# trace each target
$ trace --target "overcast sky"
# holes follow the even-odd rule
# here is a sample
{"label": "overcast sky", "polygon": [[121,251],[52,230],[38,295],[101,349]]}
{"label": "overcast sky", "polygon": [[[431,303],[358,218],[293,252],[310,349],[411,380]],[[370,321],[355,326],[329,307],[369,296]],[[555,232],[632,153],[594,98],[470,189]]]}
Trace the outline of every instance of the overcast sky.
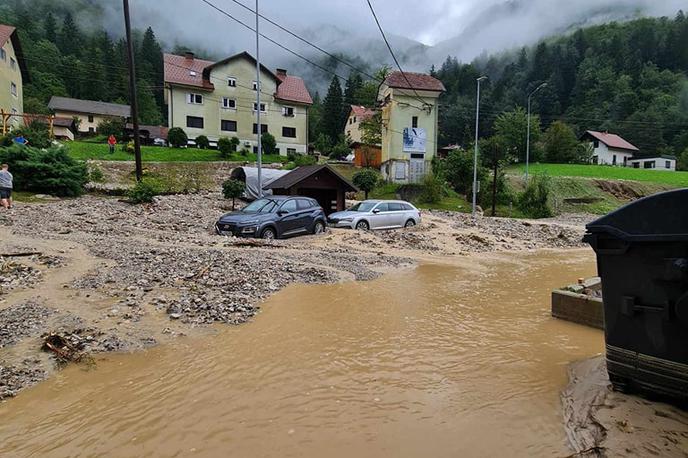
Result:
{"label": "overcast sky", "polygon": [[[679,8],[688,6],[687,0],[384,0],[372,0],[385,31],[430,45],[455,37],[461,37],[436,50],[443,59],[449,52],[464,60],[469,60],[485,51],[490,52],[512,47],[531,44],[541,38],[567,30],[572,25],[585,25],[638,15],[675,15]],[[200,0],[131,0],[132,20],[135,26],[141,28],[152,25],[159,37],[170,47],[177,43],[200,47],[221,55],[254,48],[252,34]],[[366,50],[352,47],[349,38],[365,36],[379,40],[379,34],[365,0],[260,0],[260,10],[262,14],[303,35],[329,50],[365,54]],[[208,0],[219,7],[252,25],[254,20],[248,12],[231,0]],[[261,26],[263,32],[293,49],[303,49],[298,42],[266,24]],[[121,29],[121,1],[107,0],[110,12],[109,17],[113,27]],[[266,44],[266,57],[285,53],[272,45]],[[253,8],[256,0],[237,0]],[[335,25],[343,30],[333,34],[330,25]]]}

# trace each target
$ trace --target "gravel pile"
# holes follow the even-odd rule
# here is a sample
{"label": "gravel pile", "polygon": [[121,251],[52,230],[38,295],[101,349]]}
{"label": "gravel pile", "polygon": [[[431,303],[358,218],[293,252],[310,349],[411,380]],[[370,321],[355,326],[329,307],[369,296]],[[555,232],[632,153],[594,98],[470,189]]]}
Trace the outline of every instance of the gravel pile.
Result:
{"label": "gravel pile", "polygon": [[41,271],[26,265],[0,257],[0,295],[10,290],[22,288],[26,288],[36,285],[41,279]]}
{"label": "gravel pile", "polygon": [[43,331],[46,319],[55,313],[54,310],[34,302],[27,302],[22,304],[16,305],[0,310],[0,348],[11,345],[28,336],[39,336]]}
{"label": "gravel pile", "polygon": [[35,384],[43,380],[47,377],[46,371],[40,366],[40,360],[35,360],[27,359],[16,365],[8,365],[0,362],[0,401],[6,398],[13,397],[22,389]]}

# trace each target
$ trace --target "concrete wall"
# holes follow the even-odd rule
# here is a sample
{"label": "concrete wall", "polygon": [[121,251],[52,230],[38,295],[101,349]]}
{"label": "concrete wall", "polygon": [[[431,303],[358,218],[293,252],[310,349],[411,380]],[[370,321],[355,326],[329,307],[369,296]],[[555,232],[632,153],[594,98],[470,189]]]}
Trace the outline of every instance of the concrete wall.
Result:
{"label": "concrete wall", "polygon": [[601,298],[593,297],[587,295],[575,293],[563,290],[556,290],[552,292],[552,305],[551,312],[553,317],[601,329],[604,329],[604,315],[603,302]]}
{"label": "concrete wall", "polygon": [[[19,63],[14,50],[11,39],[6,42],[2,48],[5,52],[5,58],[0,60],[0,107],[6,114],[23,114],[23,81]],[[18,116],[12,116],[9,121],[9,126],[19,126],[23,124],[22,118]],[[13,82],[16,86],[16,95],[12,94],[11,88]],[[12,67],[12,61],[14,61],[14,65]]]}
{"label": "concrete wall", "polygon": [[[244,59],[235,59],[224,65],[214,68],[211,72],[210,80],[216,88],[212,91],[174,85],[166,88],[166,101],[168,105],[169,127],[179,127],[183,129],[191,141],[200,135],[205,135],[213,142],[222,137],[237,137],[241,142],[239,149],[246,147],[252,150],[257,144],[256,134],[253,133],[253,125],[256,121],[256,113],[253,109],[257,93],[252,89],[256,76],[256,67],[251,61]],[[261,112],[261,124],[266,124],[269,132],[275,137],[281,155],[286,155],[289,148],[299,153],[306,153],[308,138],[307,106],[277,101],[273,95],[278,84],[270,74],[263,72],[261,76],[261,103],[265,105],[265,112]],[[203,117],[204,121],[203,129],[187,127],[187,116]],[[237,131],[222,131],[221,120],[236,121]],[[282,127],[296,127],[296,138],[282,136]],[[202,94],[203,104],[189,103],[189,93]],[[226,97],[235,101],[236,108],[223,108],[222,100]],[[293,107],[295,116],[283,116],[283,107]],[[230,77],[236,79],[236,87],[230,87],[227,82]]]}

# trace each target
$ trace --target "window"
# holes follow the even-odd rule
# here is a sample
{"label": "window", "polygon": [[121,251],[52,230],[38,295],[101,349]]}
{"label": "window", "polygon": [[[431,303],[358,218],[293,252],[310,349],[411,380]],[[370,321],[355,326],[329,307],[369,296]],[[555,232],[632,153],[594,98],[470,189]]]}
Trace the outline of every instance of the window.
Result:
{"label": "window", "polygon": [[648,162],[644,162],[643,167],[646,169],[650,169],[655,168],[655,162],[653,161],[646,161]]}
{"label": "window", "polygon": [[14,58],[10,58],[10,66],[13,71],[16,67],[16,62]]}
{"label": "window", "polygon": [[592,163],[594,164],[598,164],[599,160],[598,155],[597,157],[596,155],[592,157]]}
{"label": "window", "polygon": [[353,123],[356,123],[357,121],[357,119],[355,115],[353,118]]}
{"label": "window", "polygon": [[11,94],[16,97],[17,95],[17,85],[13,82],[11,82],[10,87]]}
{"label": "window", "polygon": [[6,61],[6,51],[2,48],[0,48],[0,59],[4,61],[5,59]]}
{"label": "window", "polygon": [[388,203],[381,203],[374,209],[377,210],[380,212],[386,212],[390,211]]}
{"label": "window", "polygon": [[296,211],[297,209],[297,204],[296,200],[292,199],[287,201],[281,206],[280,211],[280,212],[284,212],[291,213]]}
{"label": "window", "polygon": [[625,167],[627,164],[628,157],[626,156],[624,156],[623,161]]}
{"label": "window", "polygon": [[294,115],[294,108],[292,107],[283,107],[282,112],[283,110],[283,116],[289,117],[293,117]]}
{"label": "window", "polygon": [[283,137],[292,138],[296,138],[296,128],[290,127],[283,127],[282,130],[282,135]]}
{"label": "window", "polygon": [[417,116],[413,116],[412,119],[412,128],[418,128],[418,118]]}
{"label": "window", "polygon": [[222,104],[222,108],[227,109],[236,109],[236,100],[227,97],[223,97],[221,102]]}
{"label": "window", "polygon": [[405,203],[401,204],[404,210],[409,211],[414,210],[414,209],[410,204]]}
{"label": "window", "polygon": [[671,167],[671,162],[669,161],[665,161],[665,167],[666,169],[670,169]]}
{"label": "window", "polygon": [[[265,103],[261,103],[260,106],[260,111],[264,113],[265,111],[266,113],[266,107]],[[257,104],[255,101],[253,104],[253,111],[255,112],[257,109]]]}
{"label": "window", "polygon": [[[268,131],[268,125],[266,124],[261,124],[261,134],[269,132]],[[255,122],[253,125],[253,134],[257,134],[257,125]]]}
{"label": "window", "polygon": [[204,126],[204,119],[201,117],[191,116],[187,116],[186,119],[186,123],[187,127],[192,128],[197,128],[202,129]]}
{"label": "window", "polygon": [[236,79],[232,77],[229,77],[228,80],[228,86],[231,87],[236,87]]}
{"label": "window", "polygon": [[94,117],[93,115],[89,115],[88,117],[88,121],[89,123],[93,123],[94,121]]}
{"label": "window", "polygon": [[593,147],[595,148],[599,148],[599,142],[598,140],[594,140],[593,143]]}
{"label": "window", "polygon": [[190,104],[203,104],[203,96],[200,94],[193,93],[189,93],[188,96],[187,102]]}
{"label": "window", "polygon": [[95,128],[93,127],[89,127],[88,130],[89,133],[95,133]]}
{"label": "window", "polygon": [[353,124],[353,117],[352,117],[350,118],[349,119],[349,125]]}
{"label": "window", "polygon": [[404,207],[399,203],[389,203],[389,211],[403,211],[404,209]]}
{"label": "window", "polygon": [[287,155],[291,155],[296,154],[296,149],[294,148],[287,148]]}
{"label": "window", "polygon": [[616,165],[617,163],[617,157],[618,156],[614,155],[612,157],[612,165]]}
{"label": "window", "polygon": [[299,210],[303,210],[308,209],[314,207],[313,202],[307,199],[297,199],[297,203],[298,207]]}
{"label": "window", "polygon": [[638,162],[633,162],[633,168],[640,168],[640,163]]}
{"label": "window", "polygon": [[[258,86],[258,82],[257,81],[253,81],[252,84],[252,88],[254,91],[257,90]],[[262,84],[261,85],[262,87]]]}
{"label": "window", "polygon": [[229,120],[221,120],[221,130],[224,131],[236,132],[237,130],[237,121]]}

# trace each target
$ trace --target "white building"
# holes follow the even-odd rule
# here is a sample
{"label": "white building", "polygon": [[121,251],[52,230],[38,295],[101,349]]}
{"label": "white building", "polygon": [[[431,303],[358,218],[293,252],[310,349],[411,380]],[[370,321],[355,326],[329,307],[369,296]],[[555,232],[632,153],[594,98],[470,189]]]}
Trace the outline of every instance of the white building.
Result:
{"label": "white building", "polygon": [[652,169],[668,171],[676,171],[676,157],[669,155],[656,155],[658,156],[644,157],[635,157],[631,159],[628,166],[633,168]]}
{"label": "white building", "polygon": [[592,164],[623,166],[627,166],[634,155],[638,153],[639,149],[621,137],[617,135],[606,132],[600,132],[588,130],[581,137],[581,141],[589,141],[593,149]]}

